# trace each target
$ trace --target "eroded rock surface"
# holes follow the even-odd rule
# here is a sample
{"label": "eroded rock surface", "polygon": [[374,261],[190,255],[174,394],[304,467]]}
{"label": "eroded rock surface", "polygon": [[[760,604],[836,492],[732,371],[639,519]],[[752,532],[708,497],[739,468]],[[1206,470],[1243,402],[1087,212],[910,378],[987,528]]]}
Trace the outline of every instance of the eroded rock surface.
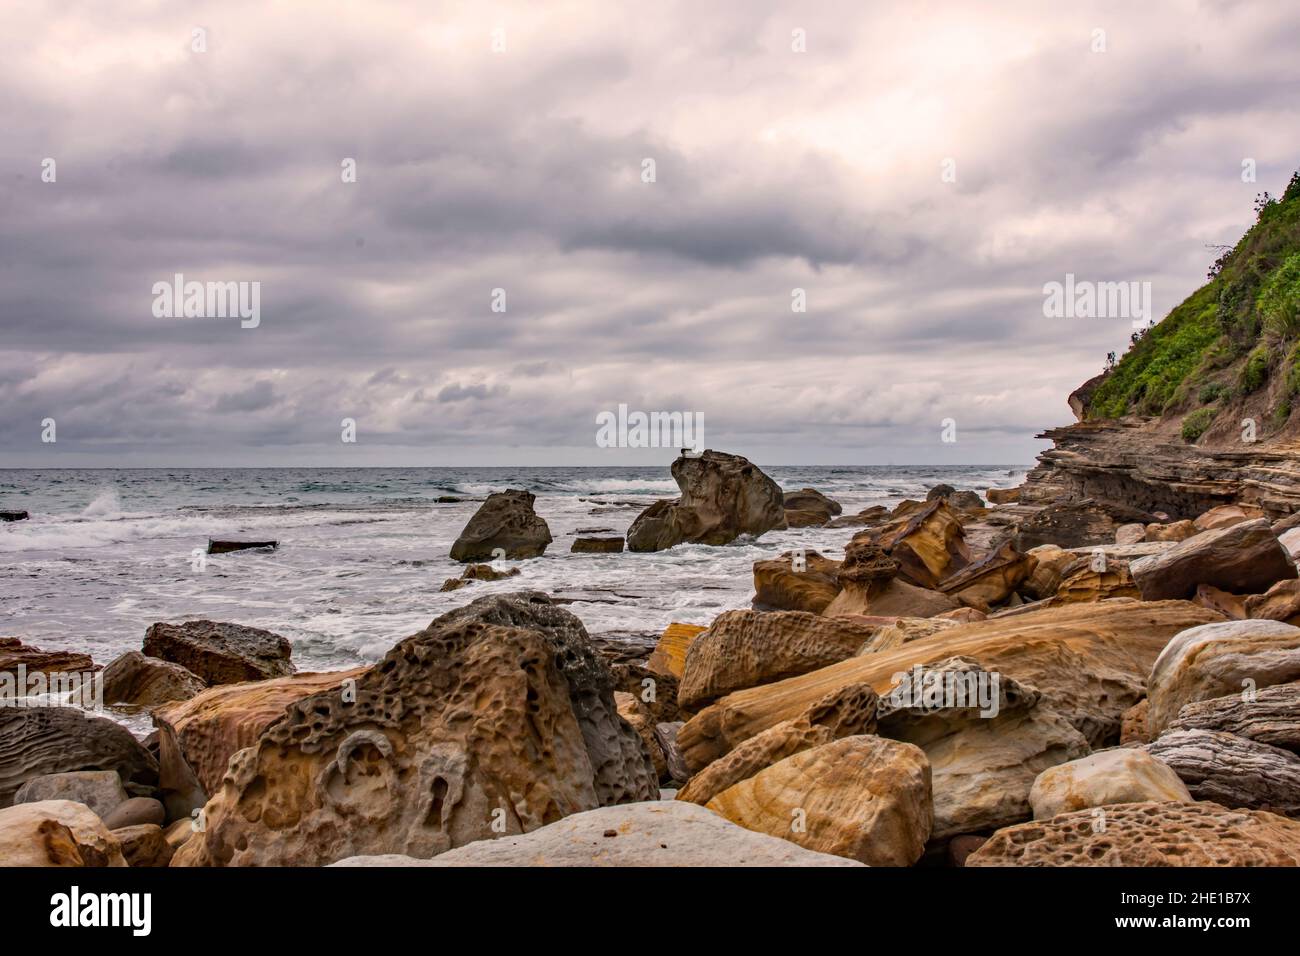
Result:
{"label": "eroded rock surface", "polygon": [[553,540],[547,524],[534,510],[535,495],[525,490],[510,489],[506,491],[490,494],[472,517],[453,544],[450,555],[453,560],[465,562],[489,561],[501,557],[513,560],[540,557]]}
{"label": "eroded rock surface", "polygon": [[263,629],[223,622],[196,620],[177,624],[155,623],[148,628],[143,646],[143,654],[180,665],[209,685],[261,680],[292,674],[294,669],[290,662],[291,645],[284,637]]}

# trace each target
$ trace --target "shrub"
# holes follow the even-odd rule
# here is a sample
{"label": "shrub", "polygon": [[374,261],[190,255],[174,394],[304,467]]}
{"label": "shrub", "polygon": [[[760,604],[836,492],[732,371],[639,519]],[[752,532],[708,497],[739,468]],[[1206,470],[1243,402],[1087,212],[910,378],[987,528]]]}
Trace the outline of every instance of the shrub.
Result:
{"label": "shrub", "polygon": [[1201,408],[1191,413],[1183,419],[1181,434],[1184,441],[1188,443],[1195,443],[1205,432],[1214,418],[1215,408]]}
{"label": "shrub", "polygon": [[1267,346],[1260,345],[1251,352],[1241,370],[1238,383],[1242,394],[1249,394],[1259,389],[1267,379],[1268,375],[1269,353]]}
{"label": "shrub", "polygon": [[1202,405],[1208,404],[1216,401],[1224,395],[1227,390],[1224,385],[1217,383],[1208,383],[1200,389],[1199,396],[1199,400]]}
{"label": "shrub", "polygon": [[1261,289],[1257,299],[1257,306],[1263,318],[1266,328],[1284,338],[1290,339],[1300,332],[1300,253],[1296,253],[1285,260],[1281,266],[1274,272]]}

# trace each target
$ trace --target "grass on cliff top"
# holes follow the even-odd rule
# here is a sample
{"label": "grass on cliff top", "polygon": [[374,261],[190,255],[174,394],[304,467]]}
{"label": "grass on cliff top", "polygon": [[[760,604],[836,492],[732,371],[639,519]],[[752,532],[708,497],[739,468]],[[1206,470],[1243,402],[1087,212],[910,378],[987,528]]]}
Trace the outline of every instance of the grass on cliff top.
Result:
{"label": "grass on cliff top", "polygon": [[[1279,372],[1300,391],[1300,369],[1296,369],[1296,342],[1300,337],[1300,173],[1295,174],[1282,198],[1264,203],[1253,226],[1229,253],[1216,263],[1209,281],[1189,296],[1135,343],[1091,395],[1085,415],[1089,420],[1117,418],[1126,415],[1170,415],[1207,397],[1216,402],[1256,391]],[[1214,407],[1184,430],[1184,437],[1192,441],[1206,430],[1219,408]],[[1211,379],[1225,379],[1222,370],[1232,368],[1230,383]],[[1290,415],[1289,391],[1283,401]]]}

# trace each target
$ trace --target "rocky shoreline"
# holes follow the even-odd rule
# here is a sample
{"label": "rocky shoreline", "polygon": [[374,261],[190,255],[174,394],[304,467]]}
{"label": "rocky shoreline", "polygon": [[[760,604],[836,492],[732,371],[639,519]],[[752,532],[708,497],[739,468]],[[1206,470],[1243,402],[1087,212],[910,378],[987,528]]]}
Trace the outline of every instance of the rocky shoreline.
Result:
{"label": "rocky shoreline", "polygon": [[[92,674],[79,696],[0,708],[0,864],[50,866],[924,865],[1296,865],[1300,859],[1300,547],[1288,458],[1138,453],[1143,426],[1080,424],[1065,430],[1019,490],[993,493],[937,485],[926,498],[850,514],[815,488],[785,493],[752,462],[717,451],[680,457],[671,469],[682,495],[644,509],[625,535],[631,553],[691,542],[717,546],[777,529],[841,527],[852,531],[840,561],[805,548],[774,553],[754,564],[752,609],[723,612],[707,626],[672,624],[654,644],[595,638],[561,603],[538,591],[493,592],[472,600],[477,582],[507,576],[483,561],[539,557],[553,538],[526,491],[489,495],[451,551],[467,568],[443,589],[469,588],[466,603],[396,643],[378,664],[335,673],[297,673],[288,641],[272,632],[221,621],[157,622],[140,646],[101,668],[82,655],[44,652],[15,638],[0,639],[0,675]],[[81,709],[96,693],[104,706],[150,715],[156,731],[141,742],[115,722]],[[623,538],[583,546],[617,553]]]}

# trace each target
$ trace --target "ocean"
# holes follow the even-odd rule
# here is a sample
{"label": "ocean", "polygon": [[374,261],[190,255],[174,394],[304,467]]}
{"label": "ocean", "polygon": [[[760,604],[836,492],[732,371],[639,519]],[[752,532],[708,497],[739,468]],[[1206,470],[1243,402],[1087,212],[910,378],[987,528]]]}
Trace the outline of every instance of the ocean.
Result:
{"label": "ocean", "polygon": [[[41,648],[85,651],[100,665],[140,645],[151,623],[203,617],[265,628],[289,638],[298,670],[340,669],[378,660],[392,645],[448,610],[495,591],[534,589],[565,597],[590,632],[657,633],[672,621],[706,624],[723,611],[747,606],[752,595],[752,563],[796,546],[838,557],[856,529],[794,529],[720,547],[685,545],[654,554],[573,554],[569,549],[575,534],[622,535],[642,508],[678,491],[665,466],[602,468],[358,468],[0,470],[0,509],[28,509],[30,520],[0,524],[0,633]],[[542,558],[497,564],[520,567],[521,575],[497,582],[475,582],[457,591],[439,593],[442,582],[463,570],[447,553],[479,502],[434,503],[439,495],[478,499],[506,487],[531,490],[555,540]],[[839,501],[848,515],[868,506],[921,497],[937,482],[977,491],[1020,484],[1026,466],[961,467],[763,467],[785,490],[813,487]],[[198,569],[191,554],[211,537],[278,539],[278,550],[209,556]]]}

